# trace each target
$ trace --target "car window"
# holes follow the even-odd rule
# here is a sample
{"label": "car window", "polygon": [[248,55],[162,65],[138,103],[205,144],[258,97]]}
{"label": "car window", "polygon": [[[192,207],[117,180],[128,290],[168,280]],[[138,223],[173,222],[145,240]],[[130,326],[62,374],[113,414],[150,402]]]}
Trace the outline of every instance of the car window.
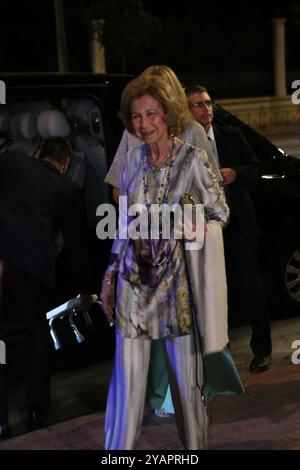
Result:
{"label": "car window", "polygon": [[239,127],[242,132],[244,136],[247,140],[253,151],[256,155],[261,161],[268,161],[270,157],[280,155],[281,153],[277,147],[262,135],[252,128],[230,113],[220,106],[215,104],[214,107],[214,116],[216,122],[222,125]]}

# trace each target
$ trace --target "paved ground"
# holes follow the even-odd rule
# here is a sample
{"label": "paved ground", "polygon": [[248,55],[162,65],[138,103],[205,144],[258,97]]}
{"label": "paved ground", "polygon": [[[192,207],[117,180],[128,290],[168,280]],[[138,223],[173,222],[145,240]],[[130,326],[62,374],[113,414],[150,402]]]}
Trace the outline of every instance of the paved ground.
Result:
{"label": "paved ground", "polygon": [[[211,403],[208,410],[210,421],[209,434],[210,448],[214,450],[275,450],[300,449],[300,365],[291,364],[292,342],[300,337],[300,317],[272,323],[274,348],[272,366],[270,370],[258,375],[250,375],[247,370],[251,356],[248,345],[250,331],[248,327],[235,329],[230,332],[231,340],[231,348],[247,391],[246,396],[219,397]],[[55,390],[54,406],[60,405],[60,411],[65,415],[65,407],[78,401],[78,390],[82,398],[88,397],[94,399],[94,390],[87,390],[93,383],[98,383],[99,403],[99,411],[55,424],[38,431],[14,437],[0,443],[0,450],[99,450],[103,448],[103,433],[104,415],[103,402],[112,361],[108,361],[81,372],[81,383],[75,388],[71,378],[66,374],[55,377],[56,388],[60,385],[60,400]],[[151,450],[182,450],[173,418],[163,419],[147,415],[136,449]],[[59,414],[56,408],[56,417]],[[82,397],[85,385],[86,389]]]}

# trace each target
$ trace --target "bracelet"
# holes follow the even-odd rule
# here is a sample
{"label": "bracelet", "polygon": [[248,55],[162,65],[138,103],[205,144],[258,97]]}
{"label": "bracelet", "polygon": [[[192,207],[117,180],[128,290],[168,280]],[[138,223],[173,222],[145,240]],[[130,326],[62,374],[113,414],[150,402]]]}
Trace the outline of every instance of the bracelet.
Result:
{"label": "bracelet", "polygon": [[115,273],[111,271],[106,271],[104,275],[102,283],[103,282],[104,282],[109,285],[110,285],[114,283],[114,277]]}

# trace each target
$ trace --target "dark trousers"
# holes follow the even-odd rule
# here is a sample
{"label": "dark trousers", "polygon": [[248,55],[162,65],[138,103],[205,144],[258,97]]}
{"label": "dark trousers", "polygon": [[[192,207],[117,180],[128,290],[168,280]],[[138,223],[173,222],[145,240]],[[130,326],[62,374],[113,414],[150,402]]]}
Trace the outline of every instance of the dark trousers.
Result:
{"label": "dark trousers", "polygon": [[272,350],[271,333],[269,311],[263,285],[259,271],[257,239],[250,240],[238,232],[234,231],[230,226],[224,231],[224,240],[225,256],[228,291],[229,321],[231,316],[244,315],[249,319],[252,330],[252,335],[250,343],[254,355],[263,356],[270,355]]}
{"label": "dark trousers", "polygon": [[[0,314],[0,339],[5,340],[3,329],[3,324],[10,320],[10,315],[17,315],[21,320],[28,336],[29,344],[26,360],[26,368],[28,372],[28,379],[27,396],[28,408],[43,412],[49,407],[50,384],[50,369],[49,365],[50,347],[50,336],[48,324],[45,315],[48,309],[51,292],[49,288],[33,278],[31,275],[13,266],[5,265],[2,281],[2,298]],[[0,365],[0,423],[7,423],[8,419],[8,406],[6,370],[7,365]],[[14,367],[18,367],[17,363]]]}

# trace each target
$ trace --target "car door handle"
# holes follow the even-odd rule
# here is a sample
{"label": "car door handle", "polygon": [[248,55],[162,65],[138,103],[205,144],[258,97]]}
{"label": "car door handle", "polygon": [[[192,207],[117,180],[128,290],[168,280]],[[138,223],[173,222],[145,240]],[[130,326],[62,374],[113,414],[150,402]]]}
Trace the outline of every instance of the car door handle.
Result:
{"label": "car door handle", "polygon": [[276,178],[276,180],[280,179],[281,180],[285,178],[286,177],[285,173],[284,175],[276,174],[265,174],[261,176],[261,179],[275,180]]}

